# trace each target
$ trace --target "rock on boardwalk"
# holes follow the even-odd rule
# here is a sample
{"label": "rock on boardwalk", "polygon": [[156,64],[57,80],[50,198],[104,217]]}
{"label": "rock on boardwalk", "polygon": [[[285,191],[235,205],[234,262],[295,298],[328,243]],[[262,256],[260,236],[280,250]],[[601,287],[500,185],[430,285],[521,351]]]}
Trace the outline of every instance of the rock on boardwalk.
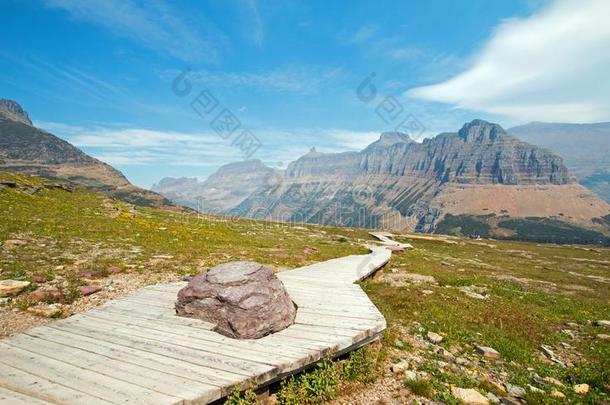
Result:
{"label": "rock on boardwalk", "polygon": [[270,268],[254,262],[233,262],[217,266],[193,278],[186,287],[179,291],[176,311],[178,315],[199,319],[216,324],[216,331],[226,336],[239,339],[255,339],[280,331],[293,324],[296,316],[296,309],[283,285]]}

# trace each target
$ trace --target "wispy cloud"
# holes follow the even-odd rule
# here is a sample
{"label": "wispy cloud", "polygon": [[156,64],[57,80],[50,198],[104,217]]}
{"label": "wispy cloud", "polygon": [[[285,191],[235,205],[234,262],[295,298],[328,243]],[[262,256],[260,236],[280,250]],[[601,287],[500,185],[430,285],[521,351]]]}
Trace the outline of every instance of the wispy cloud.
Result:
{"label": "wispy cloud", "polygon": [[[199,21],[197,25],[189,25],[185,23],[178,13],[162,0],[143,2],[132,0],[45,0],[48,7],[66,10],[74,20],[90,22],[103,27],[118,36],[125,37],[149,48],[166,53],[185,61],[216,61],[218,56],[218,46],[214,43],[221,38],[220,33],[207,21]],[[203,36],[200,31],[204,32]]]}
{"label": "wispy cloud", "polygon": [[246,25],[246,39],[250,41],[258,47],[262,47],[264,39],[264,27],[256,1],[257,0],[241,0],[242,8],[248,22]]}
{"label": "wispy cloud", "polygon": [[365,42],[373,37],[377,34],[378,28],[376,25],[372,25],[368,24],[362,26],[354,33],[346,39],[344,39],[344,42],[352,44],[359,44]]}
{"label": "wispy cloud", "polygon": [[[309,66],[285,66],[270,71],[250,72],[233,72],[202,70],[192,71],[188,77],[194,82],[212,86],[229,88],[238,87],[249,87],[266,91],[285,92],[309,94],[317,92],[322,86],[340,77],[343,72],[341,68],[335,67]],[[165,79],[171,80],[181,72],[169,69],[161,74]]]}
{"label": "wispy cloud", "polygon": [[577,2],[569,0],[556,0],[540,11],[527,18],[507,20],[498,27],[487,43],[475,58],[471,67],[452,78],[440,83],[410,90],[407,95],[416,98],[447,103],[460,108],[499,114],[523,121],[531,120],[584,122],[610,120],[610,53],[607,48],[610,41],[610,26],[607,20],[610,13],[610,2],[603,0],[588,0]]}

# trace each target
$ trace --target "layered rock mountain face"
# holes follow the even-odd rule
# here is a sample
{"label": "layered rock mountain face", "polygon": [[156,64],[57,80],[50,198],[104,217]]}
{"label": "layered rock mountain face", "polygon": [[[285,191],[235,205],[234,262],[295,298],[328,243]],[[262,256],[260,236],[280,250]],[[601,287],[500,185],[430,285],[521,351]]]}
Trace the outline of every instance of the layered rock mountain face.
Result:
{"label": "layered rock mountain face", "polygon": [[564,158],[567,166],[577,178],[581,184],[593,191],[610,203],[610,122],[586,124],[574,124],[534,122],[509,129],[508,132],[528,142],[545,147],[558,154]]}
{"label": "layered rock mountain face", "polygon": [[166,199],[159,195],[150,191],[141,189],[133,185],[116,169],[86,154],[69,143],[45,131],[33,126],[27,113],[16,102],[2,99],[0,103],[0,170],[13,171],[36,175],[55,180],[65,181],[91,189],[103,192],[113,197],[141,205],[164,205],[170,203]]}
{"label": "layered rock mountain face", "polygon": [[456,133],[444,133],[418,144],[400,133],[385,133],[375,142],[360,152],[329,154],[312,151],[290,164],[285,172],[259,170],[260,177],[254,191],[241,189],[241,177],[247,173],[252,162],[232,164],[228,172],[225,167],[207,181],[198,184],[198,198],[204,201],[218,189],[217,174],[223,173],[223,190],[235,198],[214,201],[227,214],[284,221],[432,232],[447,215],[496,216],[505,218],[524,217],[561,217],[562,221],[607,229],[601,218],[609,214],[609,206],[576,182],[559,156],[509,135],[498,125],[478,120],[466,124]]}

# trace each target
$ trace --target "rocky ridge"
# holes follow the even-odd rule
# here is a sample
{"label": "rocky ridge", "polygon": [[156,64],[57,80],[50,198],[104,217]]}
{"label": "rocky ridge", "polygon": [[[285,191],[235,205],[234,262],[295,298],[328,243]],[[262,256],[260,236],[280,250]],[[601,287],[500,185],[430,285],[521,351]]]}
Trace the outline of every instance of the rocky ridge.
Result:
{"label": "rocky ridge", "polygon": [[103,192],[108,195],[116,198],[140,205],[170,205],[169,201],[157,194],[150,191],[141,189],[131,184],[122,173],[111,166],[94,158],[67,142],[44,130],[34,127],[26,111],[17,102],[1,99],[0,104],[0,170],[4,170],[29,174],[82,186],[89,189]]}
{"label": "rocky ridge", "polygon": [[[501,126],[481,120],[466,123],[457,133],[444,133],[418,144],[404,134],[384,132],[379,139],[360,152],[323,153],[313,150],[290,164],[283,173],[258,164],[257,181],[244,186],[243,176],[252,174],[251,162],[234,163],[221,169],[209,179],[181,192],[190,192],[205,203],[221,189],[228,198],[214,199],[215,212],[253,218],[375,228],[384,228],[433,232],[447,214],[484,216],[489,214],[509,218],[541,217],[556,218],[588,227],[597,227],[606,233],[608,227],[599,225],[600,219],[610,213],[609,206],[579,184],[564,164],[562,158],[545,149],[524,142],[508,134]],[[155,190],[171,198],[164,187],[158,186]],[[174,184],[171,179],[165,179],[164,184]]]}

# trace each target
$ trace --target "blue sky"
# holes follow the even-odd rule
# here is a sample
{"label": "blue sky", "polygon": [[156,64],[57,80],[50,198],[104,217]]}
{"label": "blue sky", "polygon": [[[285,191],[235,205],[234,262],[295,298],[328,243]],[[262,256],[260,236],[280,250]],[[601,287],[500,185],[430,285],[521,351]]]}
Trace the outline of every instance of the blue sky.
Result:
{"label": "blue sky", "polygon": [[[609,30],[604,20],[610,2],[601,0],[575,1],[436,0],[430,1],[241,1],[31,0],[3,0],[0,4],[0,97],[17,100],[28,110],[35,124],[73,143],[89,153],[119,168],[137,185],[148,187],[165,176],[206,177],[222,164],[245,158],[238,140],[245,129],[261,143],[251,156],[279,168],[314,147],[321,151],[358,150],[374,140],[383,131],[395,129],[405,119],[416,139],[458,129],[464,122],[481,117],[508,126],[533,120],[575,122],[610,121]],[[226,108],[241,124],[232,134],[221,131],[210,122]],[[204,89],[218,104],[209,114],[198,114],[190,104]],[[189,68],[190,93],[181,96],[171,89],[175,77]],[[376,96],[370,100],[356,90],[371,73]]]}

